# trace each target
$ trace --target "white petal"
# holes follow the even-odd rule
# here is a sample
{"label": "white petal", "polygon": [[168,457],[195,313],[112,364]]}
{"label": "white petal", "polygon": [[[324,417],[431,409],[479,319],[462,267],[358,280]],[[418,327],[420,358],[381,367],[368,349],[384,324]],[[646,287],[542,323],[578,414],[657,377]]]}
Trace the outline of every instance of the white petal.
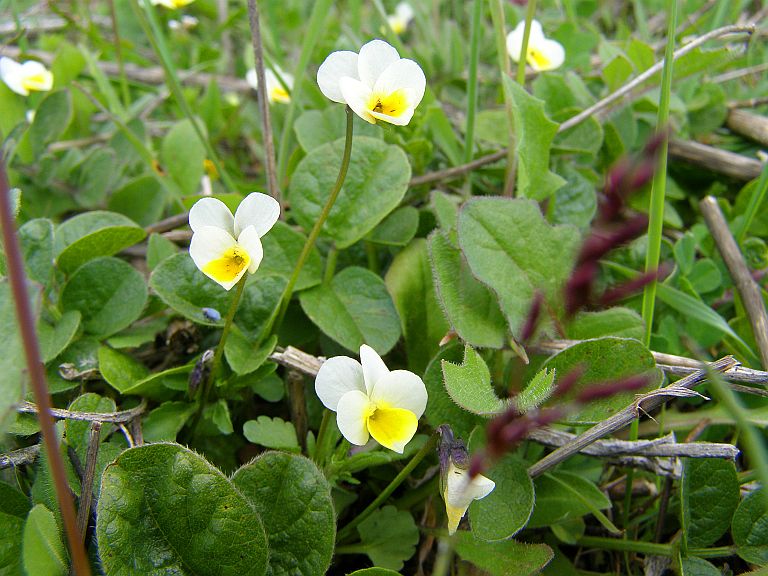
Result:
{"label": "white petal", "polygon": [[473,500],[484,498],[495,488],[495,483],[491,480],[482,475],[478,475],[470,481],[468,471],[457,468],[451,461],[447,474],[445,491],[443,495],[445,500],[449,523],[449,533],[453,534],[469,506]]}
{"label": "white petal", "polygon": [[[427,400],[427,393],[425,385],[421,378],[412,372],[404,370],[395,370],[378,379],[370,395],[371,399],[375,404],[383,403],[389,406],[408,410],[414,413],[419,419],[426,408]],[[365,371],[365,362],[362,367]]]}
{"label": "white petal", "polygon": [[372,93],[369,87],[360,81],[349,77],[344,77],[339,82],[340,88],[344,101],[355,113],[369,123],[375,124],[376,120],[371,114],[368,105]]}
{"label": "white petal", "polygon": [[256,272],[263,258],[263,249],[259,234],[255,227],[249,225],[239,236],[237,242],[248,254],[251,260],[247,271],[252,274]]}
{"label": "white petal", "polygon": [[258,88],[258,77],[257,73],[255,69],[249,69],[246,74],[246,81],[250,87],[257,91]]}
{"label": "white petal", "polygon": [[376,39],[369,42],[362,47],[359,54],[358,66],[359,78],[363,83],[372,88],[381,74],[393,63],[399,61],[400,57],[396,49],[383,40]]}
{"label": "white petal", "polygon": [[376,384],[380,380],[390,373],[390,372],[377,352],[370,346],[363,344],[360,349],[360,355],[363,373],[364,377],[365,387],[369,395],[373,392]]}
{"label": "white petal", "polygon": [[25,96],[29,95],[29,91],[23,86],[22,81],[21,64],[7,57],[2,57],[0,60],[0,77],[13,92]]}
{"label": "white petal", "polygon": [[224,203],[215,198],[210,197],[201,199],[194,204],[190,210],[189,217],[189,223],[193,233],[205,226],[214,226],[227,232],[230,236],[234,235],[234,219],[230,210]]}
{"label": "white petal", "polygon": [[342,103],[346,102],[343,96],[339,84],[342,77],[349,77],[355,79],[359,79],[358,72],[358,54],[350,51],[338,51],[330,54],[321,65],[318,70],[317,79],[318,86],[323,94],[332,101]]}
{"label": "white petal", "polygon": [[426,80],[423,70],[416,62],[408,59],[401,59],[391,64],[381,75],[374,86],[373,93],[379,95],[387,95],[402,89],[406,96],[407,109],[403,112],[396,116],[389,116],[382,113],[370,112],[374,117],[399,125],[407,125],[413,115],[414,110],[422,100],[425,92]]}
{"label": "white petal", "polygon": [[[42,63],[35,61],[27,61],[22,64],[20,68],[20,75],[23,81],[26,81],[27,88],[36,91],[50,91],[53,85],[53,75]],[[35,78],[34,82],[30,84],[31,78]]]}
{"label": "white petal", "polygon": [[241,202],[236,211],[234,218],[234,230],[235,236],[239,238],[240,233],[248,227],[253,225],[260,237],[266,234],[274,225],[278,219],[280,214],[280,205],[275,199],[268,195],[260,193],[251,193]]}
{"label": "white petal", "polygon": [[529,59],[529,63],[534,70],[539,71],[553,70],[561,66],[565,59],[565,51],[563,46],[557,41],[549,39],[543,39],[538,42],[534,48],[539,51],[546,61],[546,64],[543,65],[534,59]]}
{"label": "white petal", "polygon": [[415,112],[414,108],[410,107],[397,116],[391,116],[380,112],[370,111],[370,115],[376,119],[384,121],[395,125],[404,126],[408,124],[412,118]]}
{"label": "white petal", "polygon": [[346,393],[340,399],[337,406],[337,424],[339,429],[342,434],[350,443],[361,446],[366,444],[370,438],[367,426],[367,419],[371,411],[370,406],[370,402],[366,394],[358,390],[354,390]]}
{"label": "white petal", "polygon": [[[515,62],[519,61],[522,47],[525,24],[525,20],[519,22],[515,29],[507,35],[507,49],[510,56]],[[536,44],[545,38],[543,33],[543,29],[540,23],[536,20],[532,20],[531,25],[531,29],[529,39],[529,47]]]}
{"label": "white petal", "polygon": [[[203,271],[206,265],[212,261],[221,258],[227,250],[238,244],[235,240],[228,232],[218,227],[212,226],[201,226],[193,235],[190,244],[189,253],[198,269]],[[236,277],[229,281],[221,281],[209,276],[227,290],[230,290],[240,280],[247,269],[245,267]]]}
{"label": "white petal", "polygon": [[407,23],[414,18],[414,12],[412,7],[409,3],[405,2],[401,2],[396,6],[395,13],[396,15]]}
{"label": "white petal", "polygon": [[352,358],[344,356],[338,356],[326,360],[319,369],[315,382],[316,395],[327,408],[333,411],[337,411],[337,406],[342,396],[351,391],[366,393],[363,377],[363,370],[361,364]]}

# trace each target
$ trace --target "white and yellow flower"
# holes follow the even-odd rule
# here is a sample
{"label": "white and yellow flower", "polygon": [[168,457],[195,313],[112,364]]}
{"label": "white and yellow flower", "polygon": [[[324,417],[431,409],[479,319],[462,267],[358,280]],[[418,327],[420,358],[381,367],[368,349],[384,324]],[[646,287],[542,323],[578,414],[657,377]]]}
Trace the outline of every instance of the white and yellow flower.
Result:
{"label": "white and yellow flower", "polygon": [[438,429],[441,436],[439,448],[439,460],[441,472],[440,481],[442,497],[445,501],[449,535],[455,534],[461,520],[472,502],[483,498],[492,492],[495,487],[495,482],[480,474],[469,477],[470,459],[465,445],[461,439],[455,439],[450,426],[443,424]]}
{"label": "white and yellow flower", "polygon": [[[267,90],[267,98],[270,103],[278,102],[283,103],[289,103],[291,99],[289,91],[293,89],[294,79],[292,75],[284,72],[278,68],[276,75],[271,69],[265,68],[265,78]],[[255,69],[250,69],[246,75],[246,81],[254,90],[258,90],[258,77]],[[279,80],[277,75],[278,73],[285,84],[285,87]]]}
{"label": "white and yellow flower", "polygon": [[318,85],[324,95],[333,101],[346,104],[357,114],[368,122],[374,124],[379,120],[398,125],[408,125],[416,108],[424,96],[426,81],[424,73],[420,66],[412,60],[401,58],[396,49],[384,41],[376,39],[365,44],[358,54],[350,51],[339,51],[331,53],[319,68],[317,78]]}
{"label": "white and yellow flower", "polygon": [[15,93],[25,96],[34,91],[51,91],[53,84],[53,75],[42,63],[35,61],[27,61],[23,63],[19,63],[7,57],[2,57],[0,60],[0,79]]}
{"label": "white and yellow flower", "polygon": [[186,6],[192,3],[195,0],[151,0],[151,5],[159,5],[169,9],[178,9]]}
{"label": "white and yellow flower", "polygon": [[255,273],[263,257],[263,251],[260,238],[268,232],[279,218],[280,205],[273,197],[259,193],[252,193],[243,200],[238,207],[234,216],[224,203],[214,198],[204,198],[195,203],[189,212],[189,223],[193,232],[189,252],[195,264],[203,273],[228,290],[235,286],[246,272]]}
{"label": "white and yellow flower", "polygon": [[404,33],[415,15],[412,6],[406,2],[400,2],[395,9],[395,13],[387,16],[387,21],[389,26],[394,33],[399,35]]}
{"label": "white and yellow flower", "polygon": [[371,436],[380,444],[401,454],[406,444],[413,438],[418,426],[418,420],[425,410],[427,401],[427,391],[422,379],[414,373],[404,370],[389,371],[383,361],[373,348],[363,344],[360,349],[360,362],[347,356],[336,356],[325,361],[317,374],[315,385],[317,396],[327,408],[336,412],[338,427],[342,434],[350,443],[361,446],[366,444]]}
{"label": "white and yellow flower", "polygon": [[[563,64],[565,57],[565,50],[559,42],[545,37],[542,26],[537,20],[532,20],[526,56],[526,62],[537,72],[556,69]],[[525,22],[521,21],[513,31],[507,35],[507,49],[510,56],[517,63],[520,59],[522,50]]]}

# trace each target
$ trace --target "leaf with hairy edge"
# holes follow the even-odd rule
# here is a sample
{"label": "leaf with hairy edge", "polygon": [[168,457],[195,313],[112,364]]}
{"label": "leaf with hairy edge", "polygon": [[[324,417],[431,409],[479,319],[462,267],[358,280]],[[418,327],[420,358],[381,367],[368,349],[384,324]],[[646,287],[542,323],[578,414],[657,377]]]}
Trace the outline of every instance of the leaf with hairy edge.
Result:
{"label": "leaf with hairy edge", "polygon": [[552,392],[555,375],[555,371],[544,369],[539,371],[523,390],[514,398],[515,407],[519,412],[524,413],[536,408],[541,404],[548,399]]}
{"label": "leaf with hairy edge", "polygon": [[258,514],[247,500],[220,471],[199,455],[179,445],[169,443],[146,445],[126,450],[104,472],[98,504],[96,531],[102,565],[107,576],[158,576],[170,574],[204,576],[260,576],[266,574],[269,551],[263,524]]}
{"label": "leaf with hairy edge", "polygon": [[707,547],[716,542],[728,529],[739,502],[739,483],[735,466],[733,461],[714,459],[684,459],[683,473],[681,487],[682,526],[686,533],[689,547]]}
{"label": "leaf with hairy edge", "polygon": [[489,369],[480,355],[470,346],[466,344],[462,365],[456,365],[443,360],[442,367],[446,390],[457,405],[470,412],[483,416],[491,416],[501,412],[507,407],[508,403],[497,396],[492,386]]}
{"label": "leaf with hairy edge", "polygon": [[66,550],[53,513],[42,504],[38,504],[30,512],[26,520],[24,527],[22,545],[22,558],[24,567],[27,574],[38,576],[65,576],[68,572],[68,559]]}
{"label": "leaf with hairy edge", "polygon": [[238,470],[231,479],[233,483],[260,514],[266,530],[269,543],[269,573],[275,576],[312,576],[325,574],[330,564],[335,544],[335,515],[329,485],[323,474],[312,461],[304,457],[277,452],[267,452]]}
{"label": "leaf with hairy edge", "polygon": [[538,204],[530,200],[498,198],[477,198],[466,202],[459,214],[458,233],[460,246],[474,275],[496,293],[512,333],[518,335],[529,314],[534,296],[539,291],[545,299],[543,310],[560,317],[563,309],[563,289],[570,274],[580,239],[578,230],[571,226],[550,226],[541,214]]}
{"label": "leaf with hairy edge", "polygon": [[461,559],[471,563],[483,570],[487,571],[493,576],[531,576],[540,572],[552,559],[554,555],[553,550],[545,544],[534,544],[520,543],[513,540],[509,540],[498,542],[487,542],[474,538],[472,534],[460,530],[455,536],[456,546],[456,551]]}

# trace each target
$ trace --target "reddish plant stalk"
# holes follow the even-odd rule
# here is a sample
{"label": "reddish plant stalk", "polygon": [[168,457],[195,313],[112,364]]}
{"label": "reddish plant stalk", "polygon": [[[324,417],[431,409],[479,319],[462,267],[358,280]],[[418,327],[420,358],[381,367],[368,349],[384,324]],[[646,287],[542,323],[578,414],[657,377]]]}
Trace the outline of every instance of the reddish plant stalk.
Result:
{"label": "reddish plant stalk", "polygon": [[35,330],[35,323],[26,289],[27,281],[20,249],[15,230],[15,225],[10,196],[10,190],[4,160],[0,152],[0,222],[7,261],[7,267],[29,375],[35,399],[38,406],[38,418],[42,432],[43,440],[54,481],[55,489],[70,549],[74,571],[77,576],[90,576],[91,572],[84,546],[78,535],[74,505],[66,478],[63,461],[60,454],[52,417],[50,413],[52,406],[46,383],[44,369]]}

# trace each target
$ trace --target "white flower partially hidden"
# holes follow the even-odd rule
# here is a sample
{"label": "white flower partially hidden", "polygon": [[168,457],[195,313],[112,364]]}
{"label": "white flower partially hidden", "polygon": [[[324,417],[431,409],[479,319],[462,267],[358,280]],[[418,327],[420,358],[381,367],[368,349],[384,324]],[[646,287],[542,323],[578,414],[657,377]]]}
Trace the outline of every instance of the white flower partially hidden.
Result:
{"label": "white flower partially hidden", "polygon": [[[526,58],[526,62],[537,72],[556,69],[563,64],[565,57],[565,50],[559,42],[546,38],[541,25],[537,20],[532,20]],[[521,21],[513,31],[507,35],[507,49],[510,56],[516,62],[520,61],[524,34],[525,22]]]}
{"label": "white flower partially hidden", "polygon": [[168,21],[168,25],[170,29],[175,31],[184,30],[188,31],[196,28],[200,21],[196,17],[189,15],[183,15],[180,21],[173,19]]}
{"label": "white flower partially hidden", "polygon": [[151,5],[159,5],[169,9],[178,9],[186,6],[192,3],[195,0],[151,0]]}
{"label": "white flower partially hidden", "polygon": [[414,11],[410,4],[406,2],[400,2],[396,7],[394,14],[387,16],[388,24],[393,32],[399,35],[404,33],[414,16]]}
{"label": "white flower partially hidden", "polygon": [[455,533],[460,522],[472,501],[481,499],[488,495],[495,487],[495,482],[480,474],[470,479],[468,469],[459,468],[452,460],[448,467],[444,484],[443,495],[446,506],[446,511],[448,519],[448,530],[450,535]]}
{"label": "white flower partially hidden", "polygon": [[[284,72],[278,68],[276,75],[271,69],[265,68],[265,78],[267,90],[267,98],[270,103],[278,102],[283,103],[289,103],[291,99],[289,91],[293,89],[294,79],[292,75]],[[254,90],[258,90],[258,77],[255,69],[250,69],[246,75],[246,81]],[[277,74],[282,78],[286,86],[283,86],[278,78]]]}
{"label": "white flower partially hidden", "polygon": [[365,44],[361,49],[359,54],[349,51],[338,51],[330,54],[318,70],[317,81],[322,93],[332,101],[346,104],[357,114],[368,122],[374,124],[379,120],[398,125],[407,125],[413,116],[415,109],[423,98],[426,85],[426,78],[420,66],[412,60],[400,58],[396,49],[384,41],[376,39]]}
{"label": "white flower partially hidden", "polygon": [[195,264],[203,273],[228,290],[235,286],[246,272],[255,273],[263,257],[263,250],[260,240],[272,227],[280,215],[280,205],[273,197],[259,193],[251,193],[239,205],[234,216],[224,203],[214,198],[204,198],[195,203],[189,212],[189,223],[193,232],[189,252]]}
{"label": "white flower partially hidden", "polygon": [[25,96],[34,91],[48,91],[52,89],[53,83],[53,75],[42,63],[35,61],[27,61],[23,63],[19,63],[7,57],[2,57],[0,60],[0,79],[15,93]]}
{"label": "white flower partially hidden", "polygon": [[427,391],[422,379],[414,373],[404,370],[389,371],[380,356],[370,346],[362,345],[360,349],[361,362],[347,356],[336,356],[325,361],[317,374],[315,385],[317,396],[327,408],[337,413],[337,425],[343,436],[353,445],[365,445],[371,437],[385,447],[400,453],[416,432],[419,418],[424,412],[427,401]]}

